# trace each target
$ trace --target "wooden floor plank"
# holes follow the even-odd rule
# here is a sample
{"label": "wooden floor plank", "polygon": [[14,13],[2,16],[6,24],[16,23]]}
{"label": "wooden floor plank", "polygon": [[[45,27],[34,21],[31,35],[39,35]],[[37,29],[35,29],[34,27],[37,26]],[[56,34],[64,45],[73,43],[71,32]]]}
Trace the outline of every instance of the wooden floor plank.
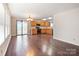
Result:
{"label": "wooden floor plank", "polygon": [[24,35],[22,36],[12,37],[12,38],[9,45],[8,49],[6,53],[6,56],[79,56],[79,46],[74,45],[67,43],[57,40],[53,39],[54,38],[50,35],[30,35],[32,36],[28,35]]}

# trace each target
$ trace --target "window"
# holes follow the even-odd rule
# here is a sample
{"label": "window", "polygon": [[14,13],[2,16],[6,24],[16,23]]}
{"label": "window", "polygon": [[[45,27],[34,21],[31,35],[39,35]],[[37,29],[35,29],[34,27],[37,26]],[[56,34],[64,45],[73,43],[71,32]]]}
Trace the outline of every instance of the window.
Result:
{"label": "window", "polygon": [[0,4],[0,46],[4,41],[4,9],[2,4]]}
{"label": "window", "polygon": [[8,11],[6,7],[5,12],[5,26],[4,24],[5,28],[5,40],[7,38],[10,33],[10,16]]}
{"label": "window", "polygon": [[7,8],[5,10],[3,4],[0,4],[0,45],[5,41],[10,33],[10,16],[8,11]]}

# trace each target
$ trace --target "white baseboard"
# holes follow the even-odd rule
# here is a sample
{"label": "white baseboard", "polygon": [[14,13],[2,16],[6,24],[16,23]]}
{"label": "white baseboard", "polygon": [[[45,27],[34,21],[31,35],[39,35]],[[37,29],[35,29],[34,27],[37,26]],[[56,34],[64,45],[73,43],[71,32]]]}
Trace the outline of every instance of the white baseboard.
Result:
{"label": "white baseboard", "polygon": [[1,46],[0,47],[0,56],[5,56],[7,49],[9,45],[11,39],[11,35],[8,35],[8,36]]}

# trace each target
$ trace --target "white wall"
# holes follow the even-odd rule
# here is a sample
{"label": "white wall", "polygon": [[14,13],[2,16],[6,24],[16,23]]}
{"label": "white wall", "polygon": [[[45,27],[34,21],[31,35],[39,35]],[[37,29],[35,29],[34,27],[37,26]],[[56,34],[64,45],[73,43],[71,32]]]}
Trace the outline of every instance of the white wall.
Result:
{"label": "white wall", "polygon": [[63,41],[77,45],[79,45],[79,8],[75,9],[67,11],[60,13],[56,14],[54,17],[54,37],[55,39]]}
{"label": "white wall", "polygon": [[16,20],[17,18],[12,16],[11,19],[11,36],[16,36],[16,32],[17,34],[16,29]]}

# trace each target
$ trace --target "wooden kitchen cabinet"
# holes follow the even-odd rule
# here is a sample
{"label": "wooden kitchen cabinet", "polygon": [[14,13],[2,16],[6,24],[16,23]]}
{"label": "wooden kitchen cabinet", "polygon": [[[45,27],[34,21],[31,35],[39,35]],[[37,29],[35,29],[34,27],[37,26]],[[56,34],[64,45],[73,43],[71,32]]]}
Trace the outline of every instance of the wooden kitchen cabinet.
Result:
{"label": "wooden kitchen cabinet", "polygon": [[41,34],[47,34],[52,35],[53,31],[51,27],[50,26],[50,22],[46,21],[31,21],[31,34],[33,35],[34,34],[38,34],[39,33],[37,28],[36,27],[38,23],[39,25],[39,29],[40,27]]}
{"label": "wooden kitchen cabinet", "polygon": [[46,33],[52,35],[53,31],[52,33],[52,29],[46,29]]}
{"label": "wooden kitchen cabinet", "polygon": [[49,27],[50,25],[50,23],[46,21],[45,24],[46,27]]}
{"label": "wooden kitchen cabinet", "polygon": [[36,21],[31,21],[31,26],[33,26],[31,27],[36,26]]}
{"label": "wooden kitchen cabinet", "polygon": [[37,29],[31,29],[31,34],[33,35],[37,34]]}
{"label": "wooden kitchen cabinet", "polygon": [[46,34],[46,29],[41,29],[41,33],[44,34]]}

